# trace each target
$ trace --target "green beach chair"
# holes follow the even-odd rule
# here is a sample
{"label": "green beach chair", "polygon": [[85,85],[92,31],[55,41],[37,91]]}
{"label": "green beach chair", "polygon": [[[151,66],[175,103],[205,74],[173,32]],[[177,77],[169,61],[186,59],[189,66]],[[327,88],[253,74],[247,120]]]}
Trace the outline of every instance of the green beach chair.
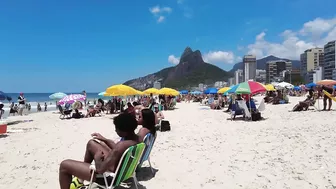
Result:
{"label": "green beach chair", "polygon": [[[97,184],[99,188],[112,189],[118,186],[123,182],[132,177],[134,181],[134,183],[137,189],[138,189],[138,182],[136,176],[135,171],[139,163],[141,157],[145,148],[145,144],[143,142],[136,145],[129,147],[123,154],[120,160],[116,170],[115,173],[110,172],[106,172],[101,175],[96,175],[96,177],[102,176],[104,178],[105,186],[100,185],[96,183],[94,184]],[[90,165],[90,169],[95,170],[92,173],[90,184],[89,183],[88,189],[92,189],[94,185],[93,179],[95,171],[96,170],[94,165]],[[112,179],[109,183],[108,178],[108,177],[112,178]]]}

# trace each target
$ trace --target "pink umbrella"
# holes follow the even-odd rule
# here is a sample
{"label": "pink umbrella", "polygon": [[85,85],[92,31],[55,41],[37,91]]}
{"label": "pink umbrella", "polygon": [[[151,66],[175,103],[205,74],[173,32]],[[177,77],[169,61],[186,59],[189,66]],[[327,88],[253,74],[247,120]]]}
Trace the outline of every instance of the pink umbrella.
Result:
{"label": "pink umbrella", "polygon": [[71,104],[77,101],[84,101],[86,98],[86,96],[79,94],[70,94],[72,95],[68,95],[62,98],[58,103],[60,105],[67,104],[65,103]]}

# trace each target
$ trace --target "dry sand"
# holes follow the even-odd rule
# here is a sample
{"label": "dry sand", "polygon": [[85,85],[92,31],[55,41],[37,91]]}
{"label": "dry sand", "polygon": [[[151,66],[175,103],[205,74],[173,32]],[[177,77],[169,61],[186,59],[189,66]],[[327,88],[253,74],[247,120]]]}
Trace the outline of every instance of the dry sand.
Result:
{"label": "dry sand", "polygon": [[[151,155],[153,167],[157,170],[155,177],[151,177],[147,168],[138,174],[142,188],[155,189],[188,188],[193,189],[204,188],[208,189],[215,188],[221,189],[246,188],[252,189],[268,188],[272,189],[279,188],[324,188],[331,189],[336,187],[336,111],[322,112],[312,110],[304,112],[289,112],[296,102],[303,98],[290,98],[292,103],[287,105],[266,105],[266,110],[262,115],[266,119],[258,122],[247,122],[242,120],[228,121],[230,115],[221,111],[210,110],[196,103],[179,103],[176,110],[164,112],[172,127],[172,132],[158,133],[157,141]],[[91,133],[98,132],[113,139],[119,139],[114,131],[114,126],[109,116],[77,120],[59,120],[58,115],[50,112],[46,112],[23,117],[19,119],[31,119],[35,121],[8,126],[10,132],[7,137],[0,137],[0,188],[13,189],[32,189],[59,188],[58,181],[58,170],[61,160],[70,158],[79,160],[83,159],[86,143],[90,138]]]}

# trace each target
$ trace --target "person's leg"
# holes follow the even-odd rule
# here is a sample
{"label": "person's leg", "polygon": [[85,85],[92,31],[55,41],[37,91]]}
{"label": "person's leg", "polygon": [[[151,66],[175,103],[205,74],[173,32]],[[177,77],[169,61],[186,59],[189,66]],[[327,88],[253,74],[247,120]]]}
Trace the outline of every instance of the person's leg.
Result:
{"label": "person's leg", "polygon": [[91,163],[93,161],[94,157],[95,154],[99,152],[103,151],[104,154],[108,154],[111,150],[104,142],[100,142],[100,143],[92,139],[90,140],[89,140],[87,144],[86,149],[84,160],[84,162],[89,163]]}
{"label": "person's leg", "polygon": [[323,110],[326,110],[327,102],[327,98],[329,98],[325,95],[324,94],[323,101]]}
{"label": "person's leg", "polygon": [[328,98],[329,104],[328,110],[331,110],[332,103],[332,99],[330,98]]}
{"label": "person's leg", "polygon": [[73,160],[65,160],[61,162],[59,170],[59,180],[60,188],[63,189],[69,189],[72,181],[72,175],[73,175],[83,180],[88,180],[88,182],[91,178],[91,174],[90,165],[89,163],[81,162]]}

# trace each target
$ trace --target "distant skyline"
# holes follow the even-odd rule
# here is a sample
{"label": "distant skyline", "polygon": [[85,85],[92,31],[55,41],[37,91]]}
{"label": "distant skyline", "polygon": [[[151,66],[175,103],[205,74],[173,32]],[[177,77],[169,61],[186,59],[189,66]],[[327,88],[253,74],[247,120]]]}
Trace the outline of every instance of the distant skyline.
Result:
{"label": "distant skyline", "polygon": [[0,91],[9,92],[68,92],[85,90],[89,92],[99,92],[114,84],[122,83],[130,79],[140,77],[158,71],[163,68],[176,65],[184,49],[188,46],[195,50],[200,50],[205,61],[215,65],[225,70],[230,70],[234,64],[241,61],[241,57],[245,54],[254,54],[259,59],[269,55],[299,60],[299,55],[308,48],[321,47],[327,42],[336,39],[336,13],[331,7],[336,7],[336,0],[315,1],[311,0],[285,0],[272,2],[264,0],[247,1],[243,0],[231,1],[214,0],[210,1],[194,0],[177,0],[117,1],[107,0],[103,1],[81,0],[66,1],[62,0],[6,0],[0,2],[0,70],[1,76]]}

